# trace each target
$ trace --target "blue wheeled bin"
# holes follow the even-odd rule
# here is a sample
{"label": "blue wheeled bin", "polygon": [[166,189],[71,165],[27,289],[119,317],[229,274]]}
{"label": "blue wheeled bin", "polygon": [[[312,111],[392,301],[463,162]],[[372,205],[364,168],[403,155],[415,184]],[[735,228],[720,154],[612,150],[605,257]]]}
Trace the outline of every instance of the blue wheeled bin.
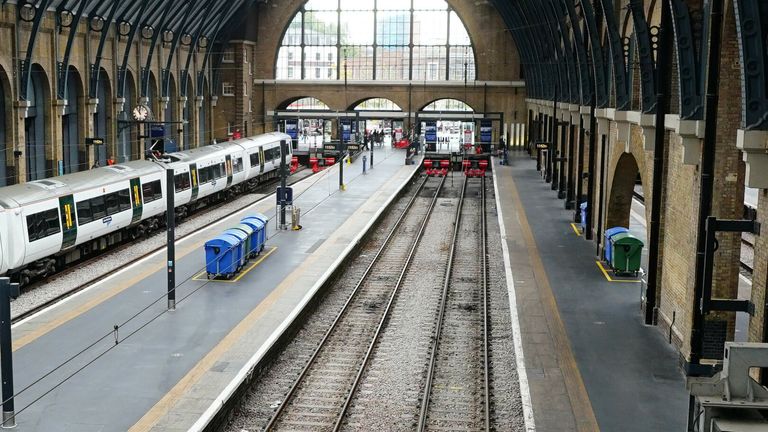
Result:
{"label": "blue wheeled bin", "polygon": [[229,235],[222,235],[212,239],[205,243],[206,270],[208,278],[224,277],[228,279],[232,277],[237,271],[239,263],[237,255],[239,247],[239,240]]}
{"label": "blue wheeled bin", "polygon": [[629,232],[628,228],[622,227],[614,227],[606,230],[604,234],[605,239],[605,243],[604,256],[606,262],[611,262],[612,258],[612,246],[611,237],[618,234]]}
{"label": "blue wheeled bin", "polygon": [[239,271],[246,263],[248,254],[247,249],[247,243],[248,237],[243,231],[236,229],[229,229],[224,231],[223,235],[228,235],[234,237],[238,240],[238,244],[236,256],[236,258],[238,265],[236,271]]}
{"label": "blue wheeled bin", "polygon": [[257,254],[256,251],[258,251],[258,247],[255,242],[253,236],[254,232],[253,228],[249,225],[244,223],[239,224],[231,229],[242,231],[247,237],[245,244],[245,260],[248,260]]}
{"label": "blue wheeled bin", "polygon": [[260,238],[261,250],[263,250],[267,240],[267,233],[269,218],[265,215],[260,213],[256,213],[252,216],[263,223],[263,229],[259,231]]}
{"label": "blue wheeled bin", "polygon": [[258,255],[262,251],[264,247],[266,234],[266,224],[261,220],[253,216],[249,216],[242,219],[241,223],[247,225],[251,227],[253,231],[251,238],[251,242],[252,250],[254,255]]}
{"label": "blue wheeled bin", "polygon": [[586,228],[587,209],[588,203],[584,202],[580,204],[580,224],[582,232],[582,233],[585,232]]}

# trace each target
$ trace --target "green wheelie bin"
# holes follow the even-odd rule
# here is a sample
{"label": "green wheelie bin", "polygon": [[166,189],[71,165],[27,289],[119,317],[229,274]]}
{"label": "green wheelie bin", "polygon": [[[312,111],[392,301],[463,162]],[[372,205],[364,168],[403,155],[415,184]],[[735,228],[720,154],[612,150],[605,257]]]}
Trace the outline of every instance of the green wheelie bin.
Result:
{"label": "green wheelie bin", "polygon": [[612,245],[611,267],[616,275],[632,275],[637,276],[641,267],[641,257],[644,244],[643,242],[629,233],[620,233],[609,238]]}

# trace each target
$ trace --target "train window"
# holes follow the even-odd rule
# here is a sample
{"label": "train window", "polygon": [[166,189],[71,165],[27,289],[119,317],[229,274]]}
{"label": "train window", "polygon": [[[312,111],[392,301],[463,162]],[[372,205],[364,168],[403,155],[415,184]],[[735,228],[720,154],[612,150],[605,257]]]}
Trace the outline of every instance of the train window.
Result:
{"label": "train window", "polygon": [[145,204],[162,198],[161,184],[159,179],[148,183],[144,183],[142,186],[143,196],[143,201]]}
{"label": "train window", "polygon": [[105,196],[105,200],[107,215],[111,215],[115,214],[119,212],[119,201],[117,193],[111,193]]}
{"label": "train window", "polygon": [[77,216],[79,225],[83,225],[92,221],[93,220],[91,208],[90,200],[83,200],[85,201],[78,202],[76,206],[77,208]]}
{"label": "train window", "polygon": [[220,178],[226,176],[227,171],[226,168],[226,164],[224,163],[220,163],[219,165],[218,174],[217,178]]}
{"label": "train window", "polygon": [[258,152],[250,155],[250,163],[251,167],[255,167],[259,165],[260,164],[259,159],[259,154]]}
{"label": "train window", "polygon": [[280,157],[280,149],[279,147],[275,147],[270,149],[265,150],[265,159],[268,160],[272,160],[279,159]]}
{"label": "train window", "polygon": [[181,173],[175,175],[174,180],[175,186],[175,190],[178,194],[178,192],[186,190],[190,188],[190,182],[189,173]]}
{"label": "train window", "polygon": [[130,193],[129,189],[125,189],[117,192],[118,196],[119,206],[119,211],[123,211],[131,209]]}
{"label": "train window", "polygon": [[48,210],[27,216],[27,225],[29,241],[31,242],[59,233],[61,230],[59,222],[59,213],[57,209]]}
{"label": "train window", "polygon": [[238,173],[243,171],[243,158],[236,158],[233,162],[233,171],[234,173]]}
{"label": "train window", "polygon": [[104,197],[100,196],[101,197],[95,197],[90,200],[91,204],[92,214],[94,220],[100,219],[106,217],[106,207]]}

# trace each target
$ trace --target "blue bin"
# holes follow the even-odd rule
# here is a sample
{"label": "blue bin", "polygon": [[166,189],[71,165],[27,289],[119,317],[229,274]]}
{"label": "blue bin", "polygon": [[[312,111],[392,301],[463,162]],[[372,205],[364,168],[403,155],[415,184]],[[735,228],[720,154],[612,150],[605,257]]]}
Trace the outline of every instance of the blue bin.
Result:
{"label": "blue bin", "polygon": [[255,213],[252,217],[262,222],[264,228],[259,232],[260,238],[260,242],[263,248],[266,243],[267,239],[267,232],[269,219],[267,216],[260,213]]}
{"label": "blue bin", "polygon": [[606,262],[611,262],[612,254],[611,236],[612,237],[617,234],[621,233],[625,233],[629,231],[628,228],[622,227],[614,227],[606,230],[604,235],[605,239],[605,243],[604,256]]}
{"label": "blue bin", "polygon": [[221,235],[205,243],[206,271],[209,278],[222,276],[230,279],[237,271],[239,262],[237,255],[239,247],[239,239],[228,235]]}
{"label": "blue bin", "polygon": [[254,256],[258,253],[258,247],[257,240],[254,236],[254,230],[249,224],[243,223],[239,224],[232,229],[243,231],[247,236],[245,251],[247,260]]}
{"label": "blue bin", "polygon": [[580,223],[582,232],[585,232],[586,228],[586,223],[588,202],[584,202],[580,204]]}
{"label": "blue bin", "polygon": [[251,243],[252,249],[256,254],[260,253],[263,249],[265,244],[266,234],[266,223],[260,219],[254,216],[250,216],[242,219],[241,223],[247,225],[251,227],[253,231],[251,239]]}
{"label": "blue bin", "polygon": [[238,263],[237,272],[244,266],[247,260],[248,251],[247,250],[247,245],[248,235],[242,231],[237,229],[229,229],[224,231],[223,235],[227,235],[235,237],[238,241],[237,253],[236,258]]}

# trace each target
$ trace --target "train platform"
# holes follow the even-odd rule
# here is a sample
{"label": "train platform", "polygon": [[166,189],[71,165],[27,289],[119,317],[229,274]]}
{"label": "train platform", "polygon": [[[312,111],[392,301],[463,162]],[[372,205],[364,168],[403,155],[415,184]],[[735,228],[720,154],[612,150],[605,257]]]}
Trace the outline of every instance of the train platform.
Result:
{"label": "train platform", "polygon": [[202,244],[238,222],[242,216],[256,212],[275,217],[274,194],[255,203],[252,207],[211,225],[197,234],[176,242],[177,309],[166,311],[165,251],[126,265],[121,271],[77,294],[14,325],[13,330],[17,422],[19,431],[176,431],[201,429],[277,338],[415,174],[420,164],[404,166],[404,150],[377,149],[374,168],[362,175],[362,158],[344,167],[346,190],[339,191],[337,165],[294,185],[295,205],[302,209],[302,231],[276,231],[275,219],[270,220],[267,248],[232,281],[207,281]]}
{"label": "train platform", "polygon": [[[510,152],[510,166],[501,166],[494,160],[494,173],[503,227],[502,234],[508,252],[519,321],[527,382],[537,431],[669,431],[685,429],[688,396],[675,351],[658,330],[644,325],[640,313],[640,283],[612,280],[596,263],[594,243],[584,239],[572,225],[573,211],[563,209],[563,202],[535,170],[535,162],[522,152]],[[639,208],[633,208],[631,230],[644,237],[643,216]]]}

